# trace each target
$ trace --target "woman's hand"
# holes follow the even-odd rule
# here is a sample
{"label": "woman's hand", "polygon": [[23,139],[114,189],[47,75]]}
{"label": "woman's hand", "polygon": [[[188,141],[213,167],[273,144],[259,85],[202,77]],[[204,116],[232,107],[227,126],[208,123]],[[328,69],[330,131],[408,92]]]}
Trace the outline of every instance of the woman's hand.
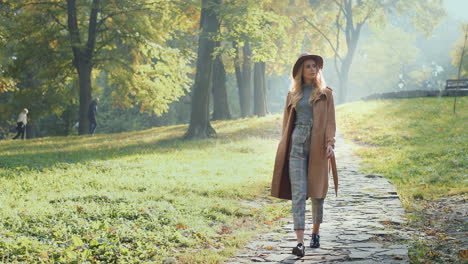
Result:
{"label": "woman's hand", "polygon": [[334,150],[332,146],[330,145],[328,145],[327,148],[326,152],[327,158],[331,158],[334,154]]}

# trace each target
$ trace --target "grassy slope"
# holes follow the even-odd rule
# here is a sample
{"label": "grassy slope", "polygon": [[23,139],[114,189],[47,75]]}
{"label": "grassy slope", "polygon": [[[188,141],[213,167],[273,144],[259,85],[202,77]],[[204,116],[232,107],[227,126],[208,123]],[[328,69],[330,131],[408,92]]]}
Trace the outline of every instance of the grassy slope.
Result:
{"label": "grassy slope", "polygon": [[356,150],[358,154],[363,157],[369,173],[378,173],[390,178],[399,192],[405,207],[409,207],[415,199],[436,199],[441,196],[463,194],[468,191],[467,170],[467,152],[468,148],[467,131],[468,112],[467,97],[458,98],[457,115],[453,115],[453,98],[421,98],[371,101],[367,102],[354,102],[337,107],[338,114],[337,121],[346,138],[364,145]]}
{"label": "grassy slope", "polygon": [[270,186],[273,162],[280,130],[280,119],[278,115],[261,118],[255,118],[230,121],[218,121],[213,124],[219,135],[218,139],[185,141],[179,140],[188,127],[184,125],[156,128],[144,131],[91,137],[62,137],[35,139],[26,141],[0,141],[0,261],[48,262],[53,260],[66,263],[98,260],[136,262],[160,262],[169,257],[176,257],[180,263],[216,263],[231,255],[253,235],[287,212],[282,203],[274,203],[270,206],[255,208],[242,203],[241,199],[256,199],[268,195],[266,188]]}
{"label": "grassy slope", "polygon": [[[468,165],[467,158],[468,142],[466,133],[468,126],[467,97],[457,99],[457,114],[453,115],[453,98],[423,98],[383,100],[350,103],[337,107],[338,113],[337,118],[346,139],[357,142],[356,151],[363,158],[366,165],[365,172],[370,173],[378,173],[390,179],[396,187],[407,213],[412,227],[421,232],[437,232],[437,236],[421,241],[416,240],[412,242],[409,252],[412,263],[445,263],[449,260],[458,263],[464,263],[461,257],[456,254],[460,250],[459,240],[447,239],[447,233],[466,230],[466,224],[457,223],[458,216],[449,221],[444,218],[434,220],[435,214],[426,211],[428,204],[437,203],[438,197],[457,195],[465,198],[468,190],[467,169]],[[435,207],[441,208],[447,209],[443,203]],[[435,227],[437,231],[432,231],[431,227]],[[454,217],[452,214],[444,217]]]}

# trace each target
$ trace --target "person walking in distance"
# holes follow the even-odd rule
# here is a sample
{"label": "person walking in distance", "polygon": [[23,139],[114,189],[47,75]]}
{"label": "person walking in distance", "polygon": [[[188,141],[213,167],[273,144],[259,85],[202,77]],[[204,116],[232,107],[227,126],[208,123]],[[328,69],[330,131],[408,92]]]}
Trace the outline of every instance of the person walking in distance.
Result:
{"label": "person walking in distance", "polygon": [[304,237],[306,200],[311,197],[312,203],[312,217],[313,227],[310,244],[311,249],[320,247],[319,227],[323,219],[323,205],[328,189],[328,172],[332,169],[335,189],[337,195],[338,178],[334,153],[335,143],[335,110],[332,89],[326,86],[322,71],[323,65],[323,57],[304,52],[297,60],[293,67],[292,73],[293,81],[290,90],[287,95],[282,125],[282,136],[277,149],[271,188],[271,196],[292,201],[292,208],[294,227],[297,240],[297,246],[293,248],[292,253],[300,257],[305,255]]}
{"label": "person walking in distance", "polygon": [[21,137],[21,139],[25,139],[26,135],[25,136],[26,131],[27,119],[28,109],[24,108],[20,113],[18,116],[17,121],[17,128],[16,126],[17,133],[15,137],[13,137],[13,139],[17,139],[17,138]]}
{"label": "person walking in distance", "polygon": [[88,111],[89,127],[89,134],[94,135],[95,130],[97,126],[97,122],[96,118],[97,114],[97,105],[99,102],[99,98],[96,98],[90,103]]}

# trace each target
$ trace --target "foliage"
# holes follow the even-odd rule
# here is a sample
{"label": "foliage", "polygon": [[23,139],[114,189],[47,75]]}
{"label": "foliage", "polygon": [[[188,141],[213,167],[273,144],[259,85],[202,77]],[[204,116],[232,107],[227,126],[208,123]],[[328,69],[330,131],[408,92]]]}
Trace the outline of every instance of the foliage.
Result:
{"label": "foliage", "polygon": [[[452,61],[452,65],[457,68],[457,73],[460,65],[460,64],[463,48],[465,48],[460,73],[460,78],[468,78],[468,44],[464,44],[468,41],[466,37],[468,33],[468,24],[464,24],[462,28],[463,33],[459,40],[454,44],[451,53]],[[463,46],[466,45],[465,47]]]}
{"label": "foliage", "polygon": [[[109,79],[116,91],[111,96],[114,103],[124,107],[130,107],[138,103],[141,111],[160,115],[168,110],[168,104],[186,93],[189,89],[191,81],[188,76],[192,71],[190,64],[194,56],[192,51],[193,47],[183,41],[178,41],[179,36],[187,37],[187,32],[193,29],[191,4],[178,1],[140,0],[136,1],[100,1],[98,28],[94,55],[92,59],[94,78],[103,71],[109,73]],[[15,82],[18,89],[8,101],[10,107],[1,114],[7,115],[15,112],[19,106],[28,105],[36,120],[44,116],[52,114],[59,116],[78,101],[77,73],[73,66],[72,46],[84,49],[88,35],[90,2],[82,0],[77,1],[77,17],[81,42],[73,42],[70,37],[67,21],[67,4],[61,1],[42,1],[22,0],[3,3],[0,33],[6,44],[0,51],[1,56],[6,62],[0,79],[2,84],[10,80]]]}
{"label": "foliage", "polygon": [[[385,29],[375,33],[365,42],[362,45],[355,58],[355,67],[352,68],[350,79],[353,84],[359,86],[362,93],[366,94],[380,92],[394,91],[398,89],[399,74],[405,74],[410,68],[415,61],[419,53],[419,49],[415,48],[415,36],[405,32],[401,29],[388,24]],[[412,84],[406,83],[406,87]]]}
{"label": "foliage", "polygon": [[[219,14],[221,22],[221,30],[219,35],[215,38],[222,41],[222,45],[216,50],[215,54],[224,54],[224,58],[227,72],[234,73],[234,63],[241,63],[235,60],[236,56],[235,45],[240,49],[244,46],[246,42],[249,42],[252,50],[252,61],[257,62],[261,61],[267,63],[267,73],[272,74],[280,74],[289,69],[291,63],[301,51],[302,34],[294,34],[297,28],[293,23],[293,19],[291,16],[291,10],[300,10],[295,6],[290,4],[286,1],[281,1],[265,0],[260,2],[252,0],[229,0],[224,2],[219,10]],[[242,54],[237,58],[242,61]]]}

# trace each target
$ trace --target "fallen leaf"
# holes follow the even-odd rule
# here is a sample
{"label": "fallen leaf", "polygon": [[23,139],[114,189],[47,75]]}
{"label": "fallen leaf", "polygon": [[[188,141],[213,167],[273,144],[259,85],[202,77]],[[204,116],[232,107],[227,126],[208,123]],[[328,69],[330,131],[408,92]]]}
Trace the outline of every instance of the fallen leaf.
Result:
{"label": "fallen leaf", "polygon": [[221,228],[221,233],[228,234],[226,233],[231,233],[231,231],[228,227],[224,226],[222,227]]}
{"label": "fallen leaf", "polygon": [[464,249],[463,250],[459,250],[459,254],[460,258],[465,259],[465,260],[468,259],[468,250]]}
{"label": "fallen leaf", "polygon": [[186,226],[182,224],[178,224],[177,226],[176,224],[176,229],[186,229]]}

